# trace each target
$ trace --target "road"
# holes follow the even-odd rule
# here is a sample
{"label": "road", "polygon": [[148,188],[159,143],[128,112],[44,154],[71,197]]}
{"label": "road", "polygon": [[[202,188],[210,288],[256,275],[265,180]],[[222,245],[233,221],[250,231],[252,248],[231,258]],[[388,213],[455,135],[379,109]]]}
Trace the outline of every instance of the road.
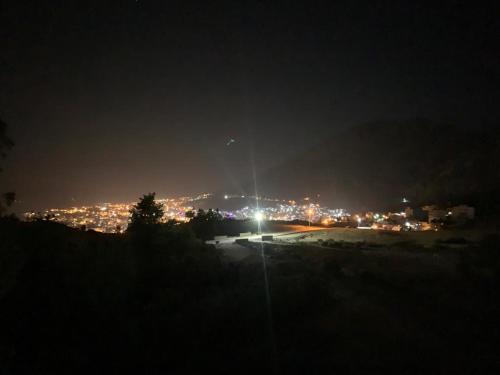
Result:
{"label": "road", "polygon": [[220,244],[233,243],[239,239],[247,239],[253,242],[260,242],[263,235],[271,235],[275,238],[285,238],[296,236],[304,233],[324,230],[326,229],[323,227],[307,226],[297,225],[289,225],[290,230],[286,231],[276,232],[263,232],[260,234],[253,234],[246,236],[233,236],[222,238],[222,236],[216,240],[207,241],[207,243],[212,244]]}
{"label": "road", "polygon": [[324,230],[326,229],[323,227],[291,225],[287,227],[288,231],[274,232],[264,232],[261,234],[253,234],[246,236],[235,236],[222,238],[218,238],[218,240],[207,241],[207,243],[216,245],[215,246],[219,249],[232,261],[239,261],[251,255],[255,255],[255,249],[249,246],[242,245],[234,242],[239,239],[246,239],[251,242],[256,243],[262,242],[262,235],[272,235],[274,241],[285,241],[285,242],[298,240],[300,236],[306,235],[313,232]]}
{"label": "road", "polygon": [[[241,245],[234,242],[237,239],[247,239],[252,243],[261,243],[261,235],[273,235],[273,243],[282,244],[315,243],[319,240],[330,240],[350,242],[363,242],[384,245],[389,245],[401,242],[412,242],[425,247],[431,247],[435,245],[436,241],[454,237],[461,237],[473,240],[478,240],[482,236],[474,231],[462,230],[453,230],[414,232],[401,232],[370,230],[362,230],[354,228],[327,228],[323,227],[290,225],[278,232],[265,232],[260,235],[254,234],[248,236],[223,238],[216,244],[217,248],[221,249],[228,258],[235,260],[240,260],[250,255],[255,254],[255,249],[250,246]],[[215,244],[215,241],[208,242]]]}

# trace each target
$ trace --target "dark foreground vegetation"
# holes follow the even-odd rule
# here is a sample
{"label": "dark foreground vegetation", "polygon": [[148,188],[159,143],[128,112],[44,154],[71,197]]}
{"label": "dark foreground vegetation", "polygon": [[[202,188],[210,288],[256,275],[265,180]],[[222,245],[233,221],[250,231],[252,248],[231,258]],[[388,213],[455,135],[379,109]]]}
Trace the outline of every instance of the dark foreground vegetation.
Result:
{"label": "dark foreground vegetation", "polygon": [[363,250],[363,246],[275,245],[265,247],[272,313],[270,325],[261,253],[258,246],[254,254],[237,263],[231,263],[217,250],[195,238],[188,226],[160,225],[153,230],[111,235],[80,231],[47,221],[27,223],[3,218],[0,230],[0,374],[149,373],[276,373],[291,374],[382,372],[417,373],[489,373],[499,369],[500,257],[498,251],[498,238],[490,238],[477,245],[467,244],[457,249],[437,247],[427,253],[406,248]]}

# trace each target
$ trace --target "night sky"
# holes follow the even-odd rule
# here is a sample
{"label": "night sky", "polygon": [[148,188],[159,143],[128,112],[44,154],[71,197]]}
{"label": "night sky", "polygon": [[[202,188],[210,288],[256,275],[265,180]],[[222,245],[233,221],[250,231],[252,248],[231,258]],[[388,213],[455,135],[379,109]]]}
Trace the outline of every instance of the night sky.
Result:
{"label": "night sky", "polygon": [[17,191],[21,210],[110,201],[132,201],[145,192],[156,191],[161,197],[215,191],[235,191],[252,176],[252,164],[257,174],[317,144],[334,130],[372,120],[423,117],[470,126],[495,126],[499,118],[500,56],[498,51],[500,30],[494,3],[447,1],[427,7],[409,2],[319,2],[223,1],[189,2],[134,0],[110,1],[4,1],[1,11],[0,112],[16,145],[4,163],[3,188]]}

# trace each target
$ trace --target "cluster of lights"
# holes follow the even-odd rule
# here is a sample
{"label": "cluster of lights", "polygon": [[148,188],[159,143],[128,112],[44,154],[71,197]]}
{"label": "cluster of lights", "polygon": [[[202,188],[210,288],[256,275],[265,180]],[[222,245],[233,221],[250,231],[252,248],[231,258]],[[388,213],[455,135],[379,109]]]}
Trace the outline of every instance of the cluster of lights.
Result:
{"label": "cluster of lights", "polygon": [[[241,198],[246,198],[259,201],[262,207],[258,209],[253,207],[246,207],[233,211],[220,211],[225,217],[239,219],[253,219],[258,221],[269,220],[291,221],[296,220],[330,223],[348,215],[344,209],[331,209],[307,202],[307,204],[299,205],[293,200],[281,200],[259,196],[231,195],[225,195],[224,199]],[[116,204],[104,203],[93,206],[86,206],[56,209],[50,209],[41,213],[29,212],[24,215],[27,220],[33,220],[41,216],[77,228],[83,227],[97,231],[111,233],[125,230],[128,225],[131,209],[135,203],[124,203]],[[210,198],[211,194],[201,194],[194,197],[186,197],[163,199],[156,200],[163,205],[165,215],[163,220],[187,221],[185,214],[199,204],[196,202]]]}
{"label": "cluster of lights", "polygon": [[332,209],[315,204],[299,205],[292,201],[286,201],[286,203],[281,203],[264,207],[257,208],[248,206],[232,211],[224,211],[223,214],[227,217],[233,218],[241,220],[261,218],[261,220],[292,221],[296,220],[313,222],[315,223],[320,222],[326,225],[344,218],[350,215],[343,209]]}
{"label": "cluster of lights", "polygon": [[[338,222],[356,223],[359,228],[370,229],[382,229],[399,230],[393,228],[398,228],[410,230],[426,230],[434,228],[427,223],[412,219],[412,213],[401,212],[391,213],[378,213],[370,212],[352,215],[343,209],[333,209],[316,204],[308,197],[302,198],[301,204],[294,200],[276,199],[262,196],[225,194],[223,199],[247,199],[251,201],[256,201],[257,208],[248,206],[232,211],[219,211],[226,218],[242,220],[255,220],[260,223],[265,220],[274,221],[306,221],[310,223],[320,223],[326,227]],[[25,219],[30,220],[41,218],[60,222],[73,227],[82,227],[102,232],[121,232],[127,228],[130,216],[130,211],[135,203],[123,203],[115,204],[105,203],[93,206],[86,206],[57,209],[50,209],[43,212],[31,212],[25,213]],[[192,197],[182,197],[156,200],[163,205],[165,215],[162,220],[189,221],[185,213],[192,210],[203,200],[210,198],[212,194],[205,193]],[[454,209],[457,217],[461,215],[470,218],[474,217],[474,208],[462,205],[445,211],[446,216],[455,215]],[[433,206],[423,206],[422,210],[431,211]],[[401,202],[408,203],[409,199],[402,197]]]}
{"label": "cluster of lights", "polygon": [[407,216],[406,212],[396,212],[380,213],[366,212],[368,213],[354,215],[353,217],[358,223],[358,228],[368,229],[391,230],[395,231],[404,230],[413,230],[415,231],[430,230],[434,227],[428,223],[417,220]]}
{"label": "cluster of lights", "polygon": [[[420,230],[419,224],[407,218],[404,212],[382,214],[376,213],[357,214],[352,216],[344,209],[333,209],[313,203],[308,199],[304,199],[303,205],[291,200],[283,200],[261,197],[238,195],[225,195],[223,199],[244,198],[259,200],[259,208],[247,206],[233,211],[220,211],[224,217],[242,220],[255,220],[260,223],[264,220],[291,221],[297,220],[312,223],[320,223],[327,226],[340,221],[356,221],[359,227],[370,227],[374,229],[384,229],[391,222],[397,222],[408,229]],[[29,212],[25,214],[26,219],[31,220],[41,216],[74,227],[84,227],[102,232],[116,232],[125,230],[128,225],[131,209],[135,203],[127,203],[115,204],[105,203],[100,205],[90,206],[74,207],[63,209],[49,209],[42,213]],[[203,194],[193,197],[186,197],[163,199],[156,200],[163,205],[165,214],[163,220],[187,221],[186,212],[191,211],[198,201],[208,199],[211,194]]]}
{"label": "cluster of lights", "polygon": [[[260,223],[264,220],[293,221],[297,220],[312,223],[320,223],[327,226],[339,221],[356,221],[359,227],[377,229],[386,229],[397,224],[407,229],[422,230],[422,224],[407,218],[405,212],[389,213],[376,213],[370,212],[363,214],[358,214],[351,216],[345,209],[331,209],[311,202],[309,198],[304,198],[302,205],[293,200],[276,199],[256,196],[230,195],[225,194],[223,199],[245,198],[258,201],[261,208],[247,206],[233,211],[220,211],[224,217],[242,220],[255,220]],[[50,220],[57,221],[73,227],[84,227],[102,232],[115,232],[122,231],[127,228],[130,216],[130,211],[135,203],[122,203],[116,204],[104,203],[97,205],[57,209],[53,208],[41,213],[29,212],[25,214],[26,219],[32,220],[38,217],[44,217]],[[210,198],[211,194],[201,194],[194,197],[186,197],[163,199],[156,200],[163,205],[165,214],[163,220],[187,221],[186,212],[193,210],[198,201]],[[408,201],[404,197],[403,201]]]}
{"label": "cluster of lights", "polygon": [[[53,221],[60,222],[66,225],[77,228],[83,227],[100,232],[112,233],[124,231],[128,226],[130,215],[130,211],[135,203],[122,203],[118,204],[105,203],[97,205],[66,208],[55,208],[49,209],[43,212],[26,212],[24,217],[28,220],[33,220],[40,217]],[[209,198],[211,194],[202,194],[195,197],[185,197],[166,199],[158,199],[157,202],[163,204],[165,214],[163,218],[164,221],[172,220],[183,221],[188,221],[184,214],[188,211],[192,210],[197,201]]]}

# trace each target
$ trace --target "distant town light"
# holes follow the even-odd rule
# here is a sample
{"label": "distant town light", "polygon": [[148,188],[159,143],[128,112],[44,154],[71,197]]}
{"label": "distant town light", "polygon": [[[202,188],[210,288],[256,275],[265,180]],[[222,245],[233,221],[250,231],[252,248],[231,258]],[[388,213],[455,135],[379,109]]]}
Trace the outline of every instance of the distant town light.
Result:
{"label": "distant town light", "polygon": [[228,199],[228,195],[224,195],[224,199]]}
{"label": "distant town light", "polygon": [[[99,228],[100,231],[108,233],[116,233],[118,225],[123,232],[130,222],[130,210],[134,203],[104,203],[88,206],[48,209],[42,213],[30,212],[25,213],[25,219],[34,220],[39,216],[48,216],[50,220],[60,222],[72,227],[80,228],[84,226],[88,229]],[[259,213],[256,218],[257,209],[247,206],[230,211],[221,211],[222,216],[242,220],[260,220],[259,225],[266,220],[276,220],[291,221],[295,220],[306,221],[311,225],[313,219],[329,219],[330,224],[338,218],[346,218],[351,215],[343,209],[332,209],[315,204],[308,204],[298,205],[294,200],[278,200],[262,197],[262,200],[270,202],[281,202],[258,208]],[[172,219],[179,221],[190,221],[185,216],[186,212],[194,210],[193,202],[210,197],[209,193],[192,197],[185,197],[158,199],[158,202],[163,203],[165,214],[162,221],[165,222]],[[222,194],[230,199],[239,195]]]}

